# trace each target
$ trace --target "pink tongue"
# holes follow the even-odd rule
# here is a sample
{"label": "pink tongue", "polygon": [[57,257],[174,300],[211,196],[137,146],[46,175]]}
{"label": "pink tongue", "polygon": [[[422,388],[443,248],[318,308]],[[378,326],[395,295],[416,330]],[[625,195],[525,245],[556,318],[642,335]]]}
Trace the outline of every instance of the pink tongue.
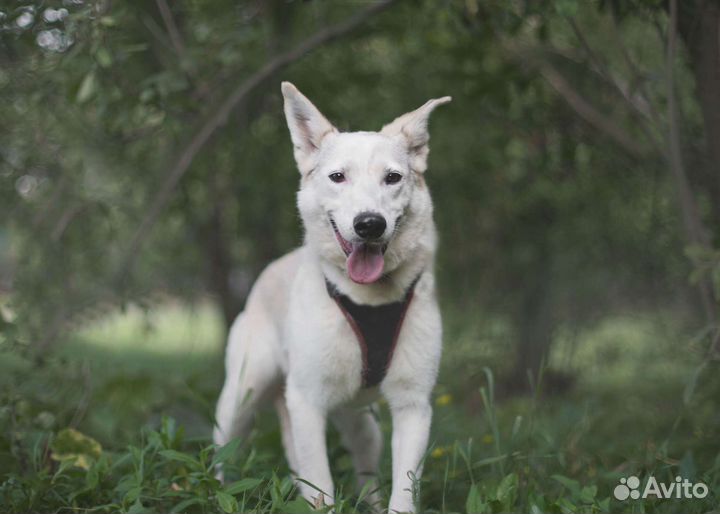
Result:
{"label": "pink tongue", "polygon": [[381,245],[369,245],[362,243],[357,244],[353,243],[352,251],[347,260],[347,266],[350,278],[356,283],[365,284],[376,282],[381,276],[384,268],[384,260]]}

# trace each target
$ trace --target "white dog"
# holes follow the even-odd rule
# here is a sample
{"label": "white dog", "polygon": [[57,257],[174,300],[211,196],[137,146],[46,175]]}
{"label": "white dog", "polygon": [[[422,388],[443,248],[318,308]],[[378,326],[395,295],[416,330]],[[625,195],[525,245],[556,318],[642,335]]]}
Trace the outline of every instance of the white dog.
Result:
{"label": "white dog", "polygon": [[[369,406],[382,393],[392,414],[392,488],[389,511],[414,512],[414,484],[420,474],[431,422],[431,398],[441,355],[441,318],[436,300],[433,267],[436,239],[431,200],[424,178],[428,153],[428,118],[436,106],[449,102],[451,97],[430,100],[420,108],[398,118],[378,132],[340,133],[292,83],[282,83],[284,109],[301,178],[297,201],[305,230],[305,245],[270,264],[259,277],[242,312],[230,330],[226,359],[226,379],[217,407],[214,442],[222,446],[235,437],[246,436],[257,407],[273,401],[281,423],[283,443],[291,469],[303,480],[299,484],[303,496],[316,505],[333,504],[334,492],[326,448],[326,419],[334,421],[353,460],[360,487],[374,480],[381,454],[382,434]],[[368,499],[379,501],[376,491]]]}

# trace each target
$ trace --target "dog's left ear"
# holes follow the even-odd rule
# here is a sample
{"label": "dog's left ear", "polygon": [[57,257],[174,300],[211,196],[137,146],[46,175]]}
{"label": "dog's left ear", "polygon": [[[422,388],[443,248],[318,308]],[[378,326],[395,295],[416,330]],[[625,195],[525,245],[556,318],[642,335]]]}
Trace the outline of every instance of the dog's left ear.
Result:
{"label": "dog's left ear", "polygon": [[318,151],[324,138],[329,134],[338,132],[336,128],[326,119],[310,100],[306,97],[290,82],[283,82],[281,87],[284,98],[284,110],[294,148],[294,154],[300,173],[304,175],[315,167]]}
{"label": "dog's left ear", "polygon": [[429,145],[428,120],[431,113],[436,107],[447,103],[451,101],[451,97],[448,96],[436,99],[431,99],[418,109],[404,114],[382,128],[381,133],[391,137],[402,137],[407,145],[410,158],[410,165],[413,170],[419,173],[425,172],[427,168],[427,157],[429,153]]}

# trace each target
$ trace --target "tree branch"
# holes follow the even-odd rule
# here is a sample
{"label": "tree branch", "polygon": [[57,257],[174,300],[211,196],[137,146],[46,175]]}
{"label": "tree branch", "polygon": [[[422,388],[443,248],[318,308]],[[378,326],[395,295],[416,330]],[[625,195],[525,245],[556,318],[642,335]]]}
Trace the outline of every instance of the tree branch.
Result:
{"label": "tree branch", "polygon": [[650,95],[647,86],[647,82],[637,65],[632,58],[628,49],[624,42],[622,35],[618,26],[618,20],[612,16],[611,26],[613,31],[614,39],[617,43],[627,67],[632,74],[634,79],[642,93],[643,102],[648,113],[659,128],[663,125],[661,117],[655,106],[650,100]]}
{"label": "tree branch", "polygon": [[[650,99],[642,74],[630,57],[629,51],[625,46],[615,20],[613,20],[614,38],[618,45],[628,68],[632,76],[631,81],[637,84],[639,92],[633,92],[630,85],[615,74],[609,68],[593,49],[574,19],[569,17],[568,21],[576,37],[579,41],[591,63],[590,69],[595,71],[603,80],[615,88],[636,118],[640,129],[644,132],[649,142],[659,154],[668,159],[667,151],[662,136],[664,124]],[[654,128],[651,122],[655,123]],[[658,134],[653,129],[658,130]]]}
{"label": "tree branch", "polygon": [[345,21],[321,30],[298,45],[293,49],[279,55],[271,60],[231,92],[210,115],[191,139],[169,170],[155,198],[150,202],[150,206],[133,237],[121,265],[119,275],[121,279],[128,273],[141,246],[167,204],[174,190],[191,165],[195,157],[219,127],[225,124],[228,116],[238,104],[244,100],[253,90],[269,77],[283,68],[300,59],[324,44],[331,42],[351,32],[368,19],[392,5],[397,0],[382,0],[355,14]]}
{"label": "tree branch", "polygon": [[627,152],[635,157],[645,157],[647,152],[642,148],[634,143],[635,139],[618,125],[599,111],[576,91],[558,71],[548,63],[540,63],[540,72],[543,77],[563,98],[580,117],[608,136]]}
{"label": "tree branch", "polygon": [[[576,37],[581,44],[588,58],[598,74],[618,91],[625,102],[630,106],[632,110],[638,114],[644,119],[652,117],[651,105],[646,96],[641,96],[633,93],[631,85],[623,80],[611,71],[609,67],[597,54],[592,47],[574,18],[570,17],[568,21]],[[644,80],[641,74],[634,65],[626,49],[623,44],[619,33],[615,26],[615,39],[619,44],[621,51],[626,62],[638,85],[644,89]]]}
{"label": "tree branch", "polygon": [[185,49],[181,35],[177,25],[175,22],[172,12],[168,5],[166,0],[155,0],[166,28],[174,50],[179,59],[182,60],[185,52]]}

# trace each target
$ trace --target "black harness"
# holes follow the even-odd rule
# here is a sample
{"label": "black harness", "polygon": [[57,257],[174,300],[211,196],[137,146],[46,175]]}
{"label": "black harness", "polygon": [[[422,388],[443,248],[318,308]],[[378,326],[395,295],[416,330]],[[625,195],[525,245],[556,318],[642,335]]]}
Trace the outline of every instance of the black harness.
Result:
{"label": "black harness", "polygon": [[376,306],[356,304],[348,297],[340,293],[335,286],[326,279],[326,287],[329,295],[336,303],[351,327],[359,343],[363,359],[362,380],[362,386],[366,388],[376,386],[384,379],[390,364],[406,313],[414,295],[414,289],[419,277],[411,285],[401,301]]}

